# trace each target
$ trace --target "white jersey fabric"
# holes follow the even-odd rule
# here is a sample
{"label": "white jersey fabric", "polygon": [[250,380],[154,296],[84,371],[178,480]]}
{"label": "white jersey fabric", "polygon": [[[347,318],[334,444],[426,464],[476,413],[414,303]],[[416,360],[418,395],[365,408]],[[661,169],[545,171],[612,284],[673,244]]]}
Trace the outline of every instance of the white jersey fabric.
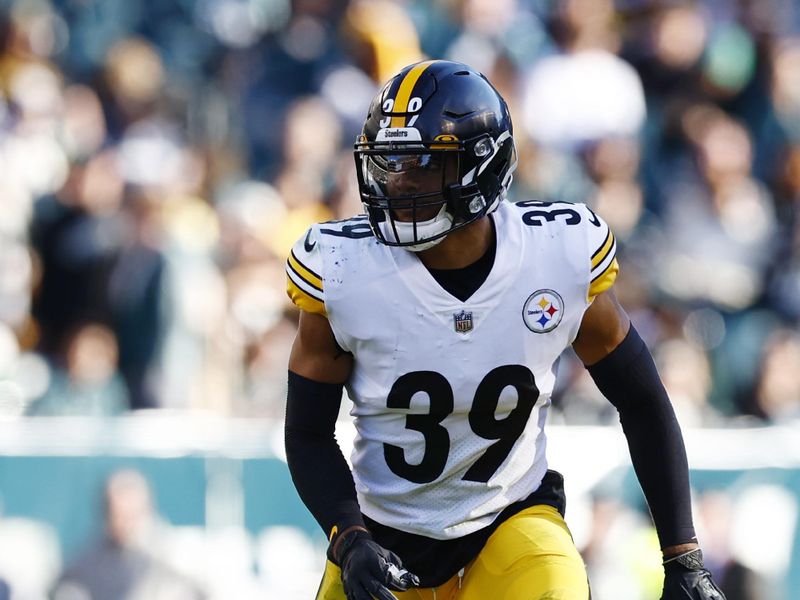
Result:
{"label": "white jersey fabric", "polygon": [[339,346],[353,354],[355,366],[347,386],[357,433],[351,462],[359,501],[364,514],[386,526],[436,539],[458,538],[489,525],[506,506],[528,496],[538,487],[547,469],[545,426],[558,356],[575,340],[584,313],[598,289],[610,286],[616,274],[615,243],[607,225],[582,204],[503,201],[492,215],[498,235],[494,267],[480,288],[464,303],[443,290],[413,252],[380,244],[370,233],[366,217],[316,225],[296,244],[288,261],[289,293],[301,308],[326,314]]}

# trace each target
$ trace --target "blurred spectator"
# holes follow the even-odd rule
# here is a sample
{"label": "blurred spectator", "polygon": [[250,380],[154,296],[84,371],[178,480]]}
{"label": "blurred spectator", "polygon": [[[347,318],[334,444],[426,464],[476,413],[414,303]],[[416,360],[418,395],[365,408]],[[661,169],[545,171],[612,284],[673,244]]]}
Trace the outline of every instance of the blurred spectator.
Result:
{"label": "blurred spectator", "polygon": [[158,404],[157,396],[155,364],[158,357],[165,328],[164,274],[166,261],[160,248],[162,244],[157,201],[142,190],[130,186],[125,200],[129,219],[123,239],[111,266],[107,286],[109,319],[119,344],[119,370],[128,388],[130,408],[155,408]]}
{"label": "blurred spectator", "polygon": [[559,5],[551,26],[557,32],[556,39],[561,49],[559,54],[543,58],[534,65],[527,82],[521,122],[535,141],[540,144],[559,148],[574,149],[582,143],[612,137],[636,136],[643,122],[645,114],[644,94],[641,81],[633,68],[614,54],[618,41],[612,26],[613,4],[611,0],[592,2],[585,0],[570,0]]}
{"label": "blurred spectator", "polygon": [[800,363],[800,336],[796,331],[780,328],[769,337],[763,350],[755,388],[753,411],[760,417],[771,422],[783,422],[800,418],[800,371],[797,367]]}
{"label": "blurred spectator", "polygon": [[127,391],[118,373],[118,346],[113,333],[105,327],[95,324],[78,327],[68,338],[66,342],[65,368],[56,367],[50,377],[50,384],[45,394],[31,405],[28,412],[34,415],[74,415],[109,416],[121,414],[128,406]]}
{"label": "blurred spectator", "polygon": [[157,49],[149,42],[140,38],[126,38],[115,44],[108,53],[105,64],[104,80],[109,96],[106,100],[106,117],[110,126],[110,134],[117,139],[130,124],[153,114],[157,110],[165,75],[163,65]]}
{"label": "blurred spectator", "polygon": [[[800,64],[800,37],[796,36],[776,39],[771,45],[770,77],[771,83],[770,92],[776,124],[783,132],[783,136],[777,134],[778,141],[786,138],[796,141],[800,135],[800,126],[797,121],[800,116],[800,87],[797,83],[795,75]],[[773,131],[769,132],[774,135],[779,132]]]}
{"label": "blurred spectator", "polygon": [[122,196],[122,182],[113,167],[113,162],[107,154],[100,154],[84,164],[72,166],[66,185],[55,195],[43,198],[37,203],[31,231],[31,239],[40,261],[41,273],[39,285],[34,298],[32,313],[41,327],[40,350],[57,363],[63,361],[68,335],[79,323],[87,321],[102,321],[105,315],[104,289],[106,282],[105,276],[117,244],[119,219],[118,212]]}
{"label": "blurred spectator", "polygon": [[593,597],[604,598],[624,598],[628,600],[648,600],[659,596],[663,579],[656,534],[649,520],[645,516],[616,500],[601,496],[594,499],[592,510],[592,527],[589,539],[585,547],[581,549],[591,583]]}
{"label": "blurred spectator", "polygon": [[733,525],[733,508],[730,496],[722,491],[709,491],[700,495],[697,504],[697,514],[703,541],[704,562],[714,576],[715,581],[719,581],[727,600],[760,600],[769,596],[769,591],[760,575],[737,560],[731,554],[730,532]]}
{"label": "blurred spectator", "polygon": [[740,310],[754,304],[764,289],[766,269],[773,259],[776,248],[776,224],[773,198],[765,185],[751,176],[752,148],[749,135],[742,125],[716,108],[705,105],[694,105],[683,114],[684,132],[693,148],[694,156],[685,158],[669,173],[663,174],[670,179],[663,184],[667,202],[664,208],[664,237],[657,274],[657,285],[667,293],[683,300],[706,300],[727,310]]}
{"label": "blurred spectator", "polygon": [[[517,82],[521,72],[527,69],[538,57],[551,49],[551,42],[548,37],[542,19],[525,8],[524,3],[517,0],[465,0],[451,3],[453,10],[452,15],[459,30],[455,36],[442,34],[438,31],[429,33],[429,37],[438,38],[438,43],[449,42],[447,50],[439,54],[452,60],[464,62],[485,73],[511,105],[513,113],[517,94]],[[510,78],[499,72],[498,65],[505,61],[511,66],[512,74]],[[431,45],[432,41],[425,40],[424,45]]]}
{"label": "blurred spectator", "polygon": [[354,0],[349,3],[342,22],[342,40],[358,67],[368,74],[375,82],[382,83],[406,65],[423,59],[419,48],[419,37],[416,29],[408,14],[401,5],[385,0]]}
{"label": "blurred spectator", "polygon": [[[230,382],[238,377],[236,352],[211,353],[214,343],[220,340],[226,314],[227,290],[223,276],[214,260],[214,252],[220,240],[220,219],[211,206],[200,198],[191,195],[175,197],[164,208],[162,215],[165,237],[164,249],[166,257],[165,297],[168,305],[166,329],[159,363],[161,406],[178,409],[195,409],[211,407],[230,407]],[[227,259],[227,248],[221,247],[219,260],[224,264]]]}
{"label": "blurred spectator", "polygon": [[776,207],[782,226],[779,251],[779,261],[772,273],[772,279],[768,292],[770,298],[776,310],[794,320],[800,319],[800,219],[797,214],[800,207],[800,143],[795,143],[786,149],[780,164],[779,174],[775,185],[777,206]]}
{"label": "blurred spectator", "polygon": [[652,3],[648,10],[639,12],[633,11],[627,16],[629,25],[625,30],[621,52],[637,69],[641,76],[647,93],[656,109],[660,108],[661,101],[669,98],[672,94],[681,92],[681,87],[694,87],[698,79],[702,57],[709,35],[706,10],[700,2],[680,2],[676,3]]}
{"label": "blurred spectator", "polygon": [[594,189],[587,200],[604,219],[609,223],[618,239],[625,240],[632,235],[643,214],[644,204],[644,194],[637,180],[638,171],[640,164],[641,150],[638,141],[632,137],[606,138],[588,146],[584,152],[587,171],[594,185]]}
{"label": "blurred spectator", "polygon": [[201,598],[205,597],[195,585],[178,575],[159,558],[159,527],[148,484],[137,471],[118,471],[109,478],[104,489],[105,527],[103,535],[81,556],[65,569],[53,591],[54,600],[167,600]]}
{"label": "blurred spectator", "polygon": [[673,339],[659,344],[655,359],[663,382],[674,408],[678,419],[683,427],[693,427],[716,424],[719,420],[714,410],[708,403],[712,380],[709,361],[703,350],[681,339]]}

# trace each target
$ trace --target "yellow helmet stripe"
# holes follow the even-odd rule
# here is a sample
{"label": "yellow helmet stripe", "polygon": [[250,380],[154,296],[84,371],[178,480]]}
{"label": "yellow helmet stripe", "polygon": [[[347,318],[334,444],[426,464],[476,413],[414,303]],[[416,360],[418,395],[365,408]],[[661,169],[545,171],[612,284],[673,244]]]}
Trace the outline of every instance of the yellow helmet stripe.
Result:
{"label": "yellow helmet stripe", "polygon": [[[410,69],[402,80],[396,95],[392,112],[398,112],[402,113],[407,112],[409,103],[413,89],[422,74],[435,60],[421,62]],[[393,116],[391,119],[390,127],[405,127],[406,120],[406,116]]]}

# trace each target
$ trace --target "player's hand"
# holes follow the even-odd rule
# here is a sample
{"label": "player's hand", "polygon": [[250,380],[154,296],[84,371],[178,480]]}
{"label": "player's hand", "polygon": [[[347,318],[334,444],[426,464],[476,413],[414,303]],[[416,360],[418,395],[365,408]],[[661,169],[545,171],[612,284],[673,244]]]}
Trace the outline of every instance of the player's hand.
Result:
{"label": "player's hand", "polygon": [[389,590],[404,591],[410,587],[419,585],[419,578],[402,568],[402,561],[396,554],[385,549],[372,540],[370,534],[365,531],[358,530],[347,533],[346,538],[339,541],[335,557],[340,566],[343,585],[347,600],[396,600],[396,596]]}
{"label": "player's hand", "polygon": [[710,572],[704,568],[701,550],[697,549],[690,552],[664,562],[665,578],[661,600],[725,600],[725,596],[713,581]]}

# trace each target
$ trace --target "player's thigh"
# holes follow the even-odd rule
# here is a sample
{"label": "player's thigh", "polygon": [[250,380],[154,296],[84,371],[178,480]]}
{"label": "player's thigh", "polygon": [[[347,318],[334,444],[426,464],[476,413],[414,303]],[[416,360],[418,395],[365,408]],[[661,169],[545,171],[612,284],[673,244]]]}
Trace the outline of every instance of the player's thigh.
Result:
{"label": "player's thigh", "polygon": [[315,600],[346,600],[341,580],[341,572],[338,566],[329,561],[326,561],[325,569]]}
{"label": "player's thigh", "polygon": [[586,571],[582,558],[576,548],[565,522],[556,509],[548,506],[538,505],[525,510],[512,517],[502,524],[489,539],[479,555],[467,569],[458,600],[484,600],[489,597],[495,600],[588,600],[589,592]]}

